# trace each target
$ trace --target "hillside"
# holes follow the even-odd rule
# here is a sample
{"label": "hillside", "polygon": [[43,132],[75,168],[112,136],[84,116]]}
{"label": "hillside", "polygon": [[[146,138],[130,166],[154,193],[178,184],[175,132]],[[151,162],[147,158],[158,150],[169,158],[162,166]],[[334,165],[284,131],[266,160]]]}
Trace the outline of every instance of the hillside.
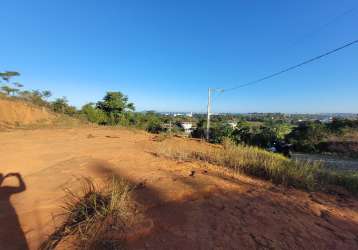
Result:
{"label": "hillside", "polygon": [[45,108],[36,106],[22,101],[12,100],[8,98],[0,98],[0,127],[7,128],[43,123],[42,124],[50,123],[55,119],[56,115],[52,114]]}
{"label": "hillside", "polygon": [[[20,174],[24,182],[23,189],[10,194],[9,188],[18,185],[13,177],[5,179],[0,190],[1,207],[0,220],[0,249],[36,249],[49,233],[53,232],[56,221],[53,216],[61,212],[60,206],[63,205],[64,188],[79,189],[78,177],[89,176],[99,181],[108,176],[115,176],[123,178],[136,187],[130,195],[135,208],[130,226],[125,233],[126,248],[132,249],[356,249],[358,245],[358,199],[345,192],[334,194],[301,191],[242,175],[231,176],[220,167],[202,162],[169,159],[158,154],[158,150],[173,145],[187,149],[204,149],[215,146],[193,140],[177,138],[159,138],[141,131],[109,128],[74,128],[64,129],[14,131],[0,133],[0,141],[1,171],[3,175],[13,172]],[[64,244],[57,249],[70,249]]]}

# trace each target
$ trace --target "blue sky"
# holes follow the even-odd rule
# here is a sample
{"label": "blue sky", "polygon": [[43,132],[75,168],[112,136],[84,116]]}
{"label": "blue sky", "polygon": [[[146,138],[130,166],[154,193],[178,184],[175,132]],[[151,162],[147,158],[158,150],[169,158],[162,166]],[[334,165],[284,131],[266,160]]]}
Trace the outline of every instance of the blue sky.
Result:
{"label": "blue sky", "polygon": [[[50,89],[56,97],[66,96],[71,103],[79,107],[85,103],[101,99],[108,90],[118,90],[128,95],[130,100],[136,104],[137,110],[178,111],[205,111],[208,87],[229,88],[261,77],[325,52],[358,38],[358,4],[356,0],[304,0],[298,1],[276,0],[247,1],[141,0],[105,0],[101,1],[87,0],[58,0],[54,1],[2,0],[0,15],[0,70],[17,70],[23,75],[18,80],[30,89]],[[257,85],[222,94],[214,100],[213,112],[358,112],[358,44],[309,65]]]}

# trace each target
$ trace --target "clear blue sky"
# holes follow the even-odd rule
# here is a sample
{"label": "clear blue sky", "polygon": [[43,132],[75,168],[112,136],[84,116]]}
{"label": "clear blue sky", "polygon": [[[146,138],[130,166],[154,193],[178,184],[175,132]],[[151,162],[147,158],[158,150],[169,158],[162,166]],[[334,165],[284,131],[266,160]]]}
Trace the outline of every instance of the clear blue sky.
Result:
{"label": "clear blue sky", "polygon": [[[144,0],[102,0],[52,0],[2,0],[0,15],[0,70],[17,70],[23,75],[18,80],[30,89],[50,89],[56,97],[65,96],[78,107],[87,102],[100,100],[107,90],[118,90],[128,95],[130,100],[136,104],[137,110],[178,111],[205,111],[208,87],[231,87],[266,75],[334,48],[358,38],[358,4],[356,0],[304,0],[298,1],[276,0],[246,1]],[[224,94],[214,101],[214,112],[358,112],[358,44],[311,64],[260,84]],[[356,9],[339,18],[334,18],[353,8]]]}

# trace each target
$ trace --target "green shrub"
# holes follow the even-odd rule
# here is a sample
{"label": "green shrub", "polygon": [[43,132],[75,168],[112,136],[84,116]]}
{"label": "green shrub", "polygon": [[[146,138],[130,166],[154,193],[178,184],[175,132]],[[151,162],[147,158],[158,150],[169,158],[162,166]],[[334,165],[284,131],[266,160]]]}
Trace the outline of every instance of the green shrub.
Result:
{"label": "green shrub", "polygon": [[162,126],[161,122],[159,121],[161,120],[154,119],[149,121],[146,127],[146,130],[151,133],[157,134],[161,132],[164,132],[165,130]]}
{"label": "green shrub", "polygon": [[106,115],[103,111],[98,109],[93,106],[95,105],[91,103],[87,103],[89,104],[84,105],[81,110],[81,114],[84,115],[87,120],[93,123],[101,124],[105,124],[107,120],[107,116]]}

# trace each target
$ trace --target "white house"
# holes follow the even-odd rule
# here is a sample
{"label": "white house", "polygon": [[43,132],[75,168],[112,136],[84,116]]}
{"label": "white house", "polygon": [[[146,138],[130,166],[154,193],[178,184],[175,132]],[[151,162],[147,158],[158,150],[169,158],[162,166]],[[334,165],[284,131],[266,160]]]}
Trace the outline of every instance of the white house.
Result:
{"label": "white house", "polygon": [[237,122],[228,122],[227,124],[231,126],[233,129],[237,127]]}
{"label": "white house", "polygon": [[190,122],[181,122],[181,125],[185,132],[185,133],[190,134],[192,132],[193,128],[193,124]]}

